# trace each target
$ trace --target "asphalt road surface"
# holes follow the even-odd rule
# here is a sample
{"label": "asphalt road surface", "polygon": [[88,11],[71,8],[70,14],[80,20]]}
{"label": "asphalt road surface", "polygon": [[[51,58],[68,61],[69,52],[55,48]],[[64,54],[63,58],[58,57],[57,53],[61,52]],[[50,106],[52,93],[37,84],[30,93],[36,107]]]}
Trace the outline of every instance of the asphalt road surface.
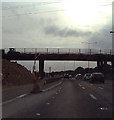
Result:
{"label": "asphalt road surface", "polygon": [[87,81],[78,80],[64,79],[62,83],[56,87],[51,89],[44,92],[39,93],[35,94],[30,94],[26,96],[21,96],[17,99],[4,103],[3,104],[3,118],[111,118],[112,116],[112,82],[107,80],[104,84],[95,83],[97,84],[91,84]]}

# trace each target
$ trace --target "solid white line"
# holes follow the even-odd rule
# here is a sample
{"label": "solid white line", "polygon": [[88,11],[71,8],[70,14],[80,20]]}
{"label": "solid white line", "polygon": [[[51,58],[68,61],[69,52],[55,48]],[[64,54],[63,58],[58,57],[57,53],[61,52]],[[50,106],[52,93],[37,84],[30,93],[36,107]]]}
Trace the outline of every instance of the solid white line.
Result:
{"label": "solid white line", "polygon": [[[11,102],[15,100],[23,97],[29,94],[31,93],[29,93],[27,94],[23,94],[19,96],[18,96],[15,98],[8,100],[4,102],[0,103],[0,106]],[[47,89],[41,91],[46,91],[55,87],[62,83],[62,82],[59,83]]]}
{"label": "solid white line", "polygon": [[27,95],[28,94],[24,94],[19,96],[16,98],[21,98]]}
{"label": "solid white line", "polygon": [[89,94],[91,98],[96,100],[97,99],[93,94]]}
{"label": "solid white line", "polygon": [[16,97],[16,98],[11,99],[4,102],[0,103],[0,105],[3,105],[11,102],[15,100],[23,97],[29,94],[31,93],[28,93],[28,94],[24,94]]}
{"label": "solid white line", "polygon": [[12,99],[11,99],[7,101],[0,103],[0,105],[3,105],[11,102],[17,99],[18,98],[14,98]]}

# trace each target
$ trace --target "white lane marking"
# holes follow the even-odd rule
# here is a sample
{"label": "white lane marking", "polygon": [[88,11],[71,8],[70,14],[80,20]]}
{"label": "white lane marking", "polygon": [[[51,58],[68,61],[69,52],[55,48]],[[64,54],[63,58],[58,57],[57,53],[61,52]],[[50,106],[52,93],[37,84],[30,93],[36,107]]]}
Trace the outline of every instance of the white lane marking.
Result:
{"label": "white lane marking", "polygon": [[28,94],[23,94],[19,96],[16,98],[21,98],[27,95]]}
{"label": "white lane marking", "polygon": [[51,97],[54,99],[56,97]]}
{"label": "white lane marking", "polygon": [[81,87],[83,85],[79,84],[77,84]]}
{"label": "white lane marking", "polygon": [[47,102],[46,104],[48,105],[51,104]]}
{"label": "white lane marking", "polygon": [[85,87],[82,87],[82,89],[85,89]]}
{"label": "white lane marking", "polygon": [[40,113],[36,113],[37,116],[40,116]]}
{"label": "white lane marking", "polygon": [[100,108],[100,109],[106,111],[104,110],[108,110],[108,108],[106,107],[102,108],[104,107]]}
{"label": "white lane marking", "polygon": [[97,99],[93,94],[89,94],[91,98],[96,100]]}
{"label": "white lane marking", "polygon": [[6,101],[2,103],[0,103],[0,105],[3,105],[11,102],[17,99],[18,98],[13,98],[13,99]]}
{"label": "white lane marking", "polygon": [[11,99],[4,102],[0,103],[0,105],[3,105],[11,102],[18,99],[28,95],[31,93],[27,93],[29,94],[24,94],[16,97],[16,98]]}
{"label": "white lane marking", "polygon": [[63,82],[61,82],[57,84],[52,86],[52,87],[42,90],[42,91],[46,91],[51,89],[61,84]]}
{"label": "white lane marking", "polygon": [[99,87],[97,88],[102,89],[103,89],[105,88]]}

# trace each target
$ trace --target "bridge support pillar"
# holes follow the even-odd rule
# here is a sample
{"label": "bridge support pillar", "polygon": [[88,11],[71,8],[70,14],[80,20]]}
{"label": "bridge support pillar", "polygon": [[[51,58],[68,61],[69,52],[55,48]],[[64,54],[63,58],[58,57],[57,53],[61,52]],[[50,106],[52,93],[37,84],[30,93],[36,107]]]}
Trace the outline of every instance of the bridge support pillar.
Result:
{"label": "bridge support pillar", "polygon": [[39,61],[39,73],[41,77],[42,80],[44,76],[44,61],[45,60],[41,59]]}
{"label": "bridge support pillar", "polygon": [[106,68],[107,65],[107,61],[104,61],[104,65]]}
{"label": "bridge support pillar", "polygon": [[100,61],[97,61],[97,67],[101,66],[100,65]]}
{"label": "bridge support pillar", "polygon": [[103,66],[103,61],[100,61],[101,65],[100,63],[100,66]]}
{"label": "bridge support pillar", "polygon": [[112,65],[112,69],[114,69],[114,61],[112,59],[111,63]]}

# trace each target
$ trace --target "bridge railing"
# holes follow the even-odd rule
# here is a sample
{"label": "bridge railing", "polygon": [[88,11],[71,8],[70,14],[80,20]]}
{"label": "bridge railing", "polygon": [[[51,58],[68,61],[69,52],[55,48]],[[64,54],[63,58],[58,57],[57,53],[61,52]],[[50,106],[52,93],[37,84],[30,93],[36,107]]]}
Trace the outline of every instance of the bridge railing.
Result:
{"label": "bridge railing", "polygon": [[[71,48],[15,48],[16,53],[17,52],[31,54],[37,53],[46,54],[112,54],[112,50],[110,49],[85,49]],[[9,50],[9,48],[6,48],[4,49],[5,51],[6,54]]]}

